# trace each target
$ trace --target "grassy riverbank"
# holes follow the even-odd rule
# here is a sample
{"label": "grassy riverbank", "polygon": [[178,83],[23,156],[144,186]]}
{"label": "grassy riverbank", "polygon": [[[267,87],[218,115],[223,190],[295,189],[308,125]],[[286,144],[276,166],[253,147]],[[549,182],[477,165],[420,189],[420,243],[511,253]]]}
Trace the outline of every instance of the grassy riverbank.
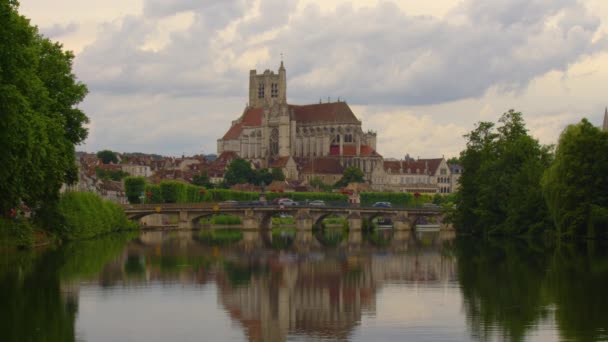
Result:
{"label": "grassy riverbank", "polygon": [[121,207],[115,203],[101,198],[94,193],[74,192],[69,192],[62,195],[57,204],[50,208],[46,208],[34,214],[32,218],[27,218],[19,216],[12,219],[0,218],[0,249],[21,248],[27,248],[42,244],[47,244],[57,241],[65,241],[87,239],[117,231],[138,229],[137,224],[128,220]]}

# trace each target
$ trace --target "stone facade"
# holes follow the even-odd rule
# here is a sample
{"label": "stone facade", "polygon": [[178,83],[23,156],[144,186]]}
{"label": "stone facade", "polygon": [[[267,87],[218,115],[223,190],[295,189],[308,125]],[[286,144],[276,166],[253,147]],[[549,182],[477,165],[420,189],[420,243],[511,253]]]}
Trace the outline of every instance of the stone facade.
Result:
{"label": "stone facade", "polygon": [[372,173],[372,188],[376,191],[384,191],[435,194],[433,193],[447,194],[452,192],[452,178],[450,169],[444,158],[426,159],[417,159],[407,158],[403,160],[386,160],[376,166]]}
{"label": "stone facade", "polygon": [[[328,158],[335,159],[341,167],[356,166],[363,170],[368,180],[374,167],[383,160],[376,150],[376,133],[362,131],[361,124],[345,101],[304,105],[296,105],[288,104],[286,98],[286,72],[282,62],[277,73],[267,70],[260,75],[254,70],[250,71],[249,90],[249,103],[240,117],[232,122],[231,126],[224,136],[217,141],[218,154],[232,152],[260,167],[271,167],[283,158],[293,159],[300,170],[314,158]],[[297,171],[284,171],[289,179],[302,178]]]}

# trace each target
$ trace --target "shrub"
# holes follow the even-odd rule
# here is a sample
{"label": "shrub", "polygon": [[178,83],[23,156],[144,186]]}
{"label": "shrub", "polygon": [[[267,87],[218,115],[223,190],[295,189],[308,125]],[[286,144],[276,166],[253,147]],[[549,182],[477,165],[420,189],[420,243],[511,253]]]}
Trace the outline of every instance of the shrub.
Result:
{"label": "shrub", "polygon": [[146,184],[146,181],[144,177],[125,177],[124,182],[125,192],[128,199],[131,204],[136,204],[141,202],[140,197],[144,192]]}
{"label": "shrub", "polygon": [[134,223],[130,222],[125,215],[120,205],[110,201],[101,199],[100,197],[92,193],[82,192],[69,192],[62,195],[57,208],[59,214],[62,218],[61,223],[64,226],[59,228],[58,232],[65,240],[85,239],[115,231],[126,229],[132,229],[136,227]]}

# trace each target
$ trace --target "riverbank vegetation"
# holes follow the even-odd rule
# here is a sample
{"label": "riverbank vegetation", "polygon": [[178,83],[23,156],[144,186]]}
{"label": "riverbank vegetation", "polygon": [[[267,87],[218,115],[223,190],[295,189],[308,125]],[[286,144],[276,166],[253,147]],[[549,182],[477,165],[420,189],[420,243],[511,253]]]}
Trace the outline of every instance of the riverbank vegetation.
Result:
{"label": "riverbank vegetation", "polygon": [[480,122],[474,130],[465,136],[467,142],[466,149],[460,154],[460,161],[464,171],[460,179],[460,188],[455,197],[455,209],[452,218],[459,232],[480,235],[504,235],[513,236],[551,234],[563,238],[582,237],[587,238],[606,237],[608,232],[608,132],[603,132],[584,119],[580,124],[568,126],[562,134],[554,156],[552,146],[545,146],[529,135],[521,113],[511,110],[501,117],[498,129],[492,122]]}
{"label": "riverbank vegetation", "polygon": [[204,217],[200,219],[200,224],[223,225],[239,225],[243,222],[242,221],[238,216],[223,214],[220,214],[211,216],[207,217]]}

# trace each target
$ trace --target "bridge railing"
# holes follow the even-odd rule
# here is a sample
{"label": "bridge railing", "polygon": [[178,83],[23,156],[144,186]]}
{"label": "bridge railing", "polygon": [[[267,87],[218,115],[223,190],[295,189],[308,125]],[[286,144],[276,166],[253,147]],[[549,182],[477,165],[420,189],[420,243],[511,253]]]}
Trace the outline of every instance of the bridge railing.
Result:
{"label": "bridge railing", "polygon": [[216,209],[220,210],[233,209],[264,209],[262,208],[273,209],[279,208],[286,209],[296,209],[300,208],[313,209],[341,210],[348,209],[355,209],[381,211],[400,211],[423,212],[441,212],[443,209],[439,206],[427,206],[419,205],[415,206],[409,205],[391,205],[391,207],[385,207],[370,205],[346,203],[342,202],[327,202],[323,205],[315,205],[305,201],[299,202],[293,206],[283,206],[270,202],[249,201],[251,202],[241,201],[243,202],[222,202],[216,203],[210,202],[188,203],[172,203],[150,204],[123,204],[123,210],[154,211],[189,210],[204,209],[211,210]]}

